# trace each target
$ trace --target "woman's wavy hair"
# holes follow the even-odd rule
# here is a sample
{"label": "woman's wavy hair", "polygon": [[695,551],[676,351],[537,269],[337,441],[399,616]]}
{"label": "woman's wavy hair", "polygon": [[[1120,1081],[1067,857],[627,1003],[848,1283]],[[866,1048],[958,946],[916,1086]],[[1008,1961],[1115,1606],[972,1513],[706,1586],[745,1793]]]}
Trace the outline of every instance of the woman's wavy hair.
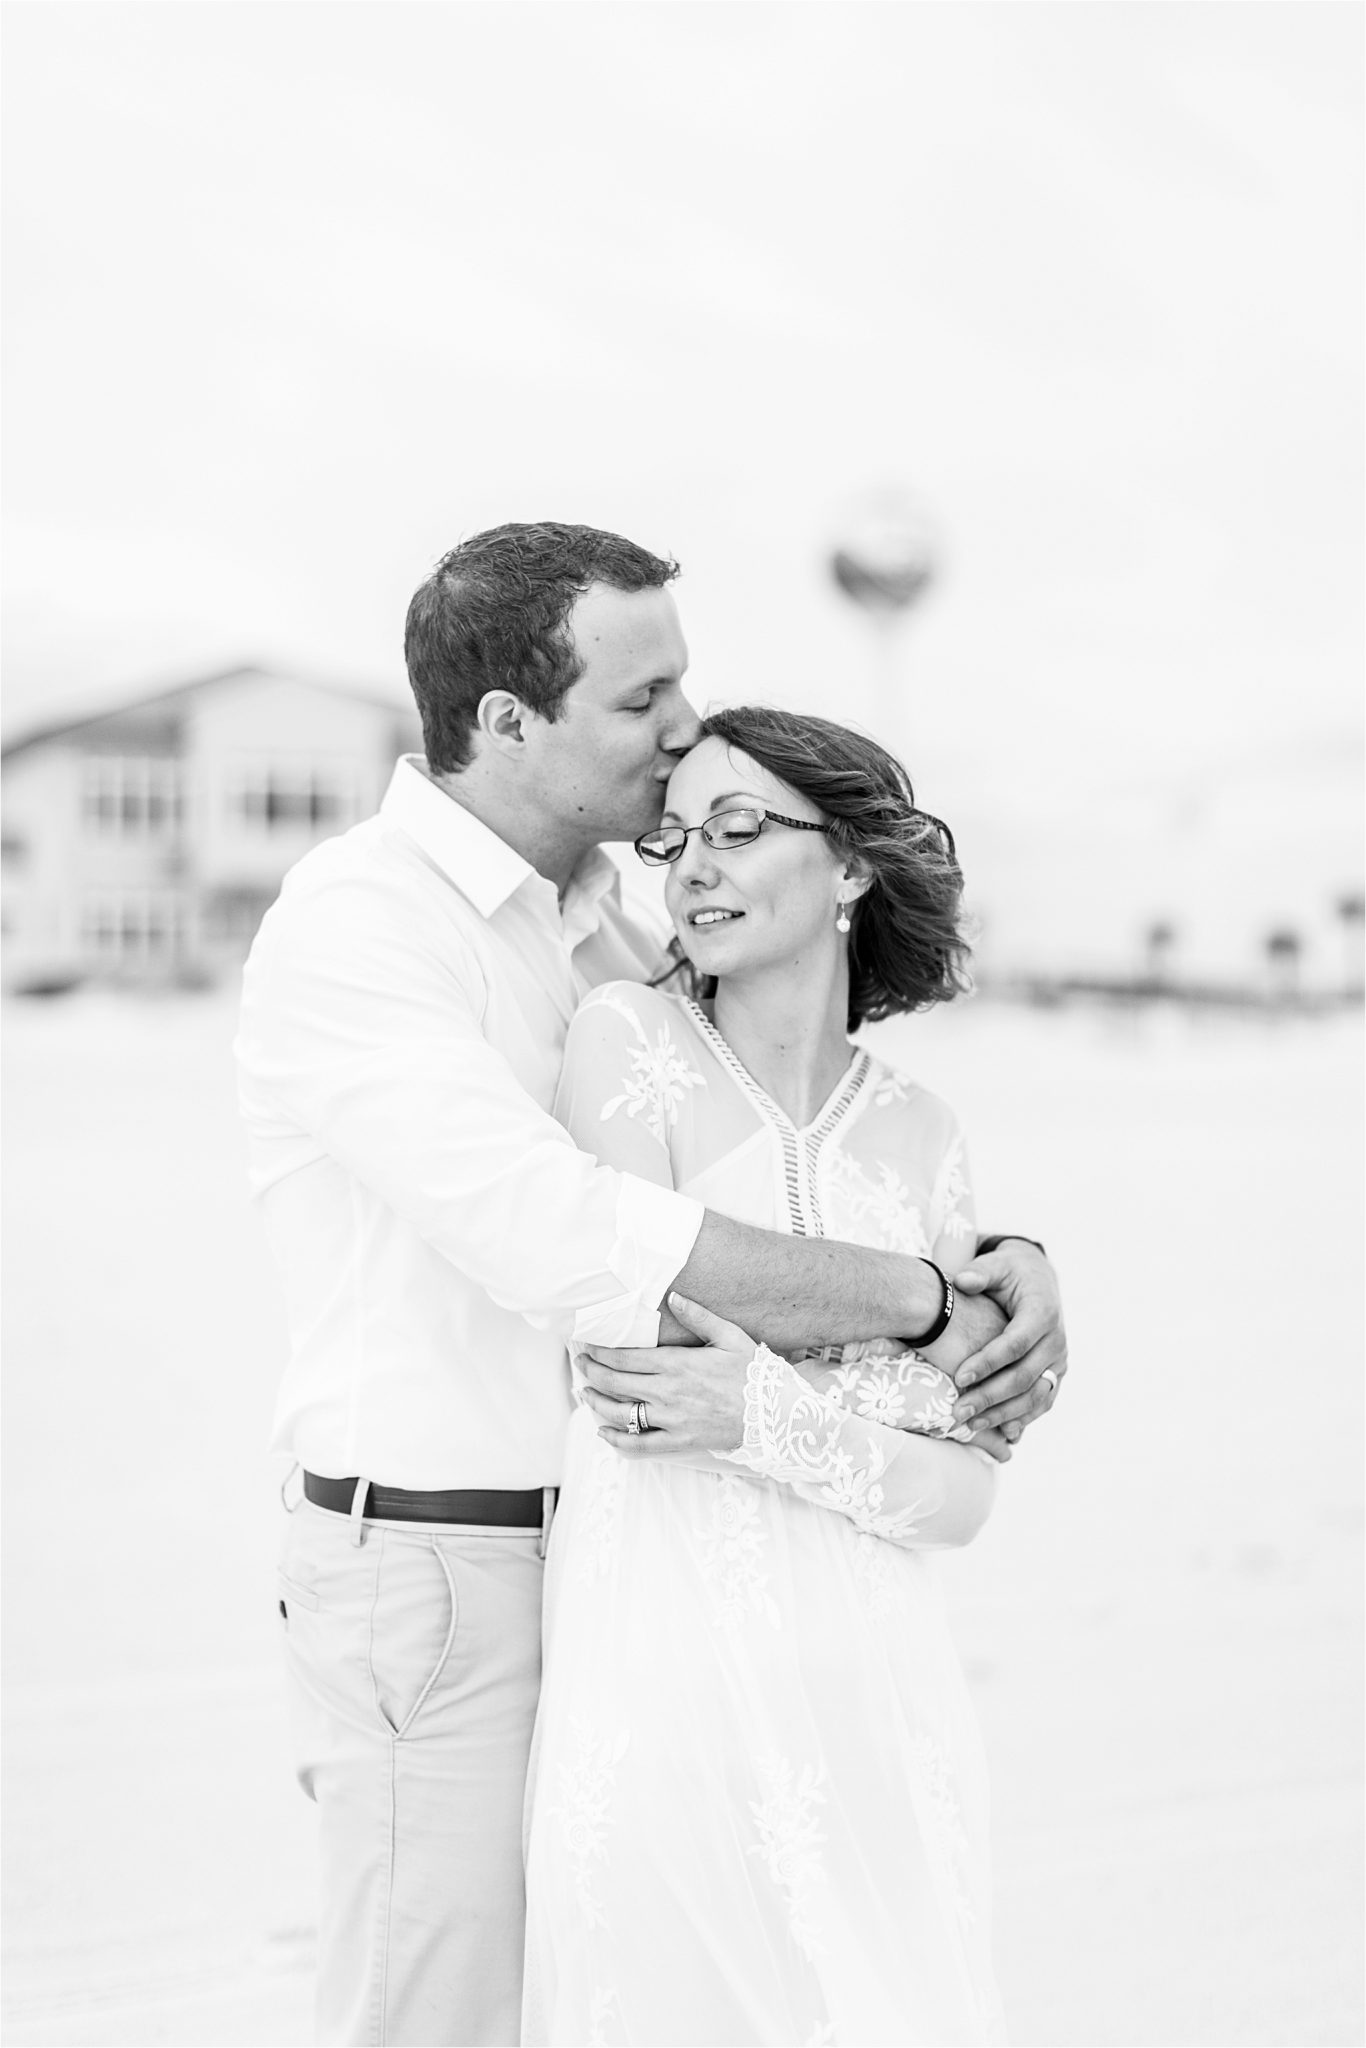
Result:
{"label": "woman's wavy hair", "polygon": [[851,905],[849,1030],[890,1016],[921,1010],[971,990],[966,967],[970,946],[961,924],[963,881],[951,833],[942,822],[917,808],[909,776],[899,762],[873,739],[824,718],[749,705],[717,711],[703,721],[702,732],[740,750],[817,807],[830,826],[829,843],[841,857],[857,858],[872,877],[868,890]]}

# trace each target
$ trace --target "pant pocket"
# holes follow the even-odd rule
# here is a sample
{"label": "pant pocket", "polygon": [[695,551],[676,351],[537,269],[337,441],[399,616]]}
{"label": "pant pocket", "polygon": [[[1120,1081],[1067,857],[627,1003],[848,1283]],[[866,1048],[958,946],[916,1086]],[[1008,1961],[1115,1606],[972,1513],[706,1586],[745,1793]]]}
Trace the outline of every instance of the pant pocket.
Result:
{"label": "pant pocket", "polygon": [[278,1608],[283,1621],[288,1626],[291,1612],[301,1609],[315,1614],[321,1605],[318,1593],[287,1574],[282,1570],[277,1570],[276,1579]]}
{"label": "pant pocket", "polygon": [[386,1730],[400,1741],[416,1733],[419,1718],[450,1657],[457,1631],[459,1604],[454,1576],[448,1561],[434,1541],[399,1538],[384,1530],[370,1629],[370,1669],[376,1710]]}

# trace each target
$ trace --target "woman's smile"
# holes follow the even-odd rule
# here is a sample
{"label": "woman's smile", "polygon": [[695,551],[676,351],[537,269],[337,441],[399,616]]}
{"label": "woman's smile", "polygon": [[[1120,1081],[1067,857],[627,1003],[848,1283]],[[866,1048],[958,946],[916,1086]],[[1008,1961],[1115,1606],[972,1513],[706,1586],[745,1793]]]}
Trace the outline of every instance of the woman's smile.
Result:
{"label": "woman's smile", "polygon": [[687,914],[686,922],[695,929],[712,926],[719,923],[733,921],[744,916],[743,911],[714,907],[701,908]]}

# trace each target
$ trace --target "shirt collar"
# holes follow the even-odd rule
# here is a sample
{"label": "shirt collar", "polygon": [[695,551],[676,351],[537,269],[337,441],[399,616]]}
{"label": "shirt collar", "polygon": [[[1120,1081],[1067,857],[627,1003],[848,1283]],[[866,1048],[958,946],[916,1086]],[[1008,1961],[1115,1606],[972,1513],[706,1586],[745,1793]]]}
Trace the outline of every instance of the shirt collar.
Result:
{"label": "shirt collar", "polygon": [[[486,919],[490,917],[525,884],[555,899],[555,888],[487,825],[436,785],[420,756],[404,755],[398,761],[381,806],[381,816],[404,832]],[[582,937],[597,921],[596,913],[605,896],[619,892],[620,875],[612,860],[600,846],[591,850],[577,867],[565,895],[562,913],[567,937],[572,925]]]}
{"label": "shirt collar", "polygon": [[579,864],[572,878],[562,906],[563,927],[566,941],[571,951],[601,923],[602,908],[609,898],[614,904],[620,902],[621,880],[620,871],[602,846],[592,848]]}

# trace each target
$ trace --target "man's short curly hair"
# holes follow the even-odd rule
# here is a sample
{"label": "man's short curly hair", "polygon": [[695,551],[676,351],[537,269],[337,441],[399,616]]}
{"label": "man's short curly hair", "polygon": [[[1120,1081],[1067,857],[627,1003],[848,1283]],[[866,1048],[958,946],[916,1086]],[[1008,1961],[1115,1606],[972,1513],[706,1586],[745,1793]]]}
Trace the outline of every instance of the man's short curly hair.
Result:
{"label": "man's short curly hair", "polygon": [[842,857],[858,857],[872,877],[869,889],[851,906],[849,1030],[894,1015],[924,1009],[971,989],[966,967],[970,947],[960,922],[964,881],[948,827],[916,807],[910,779],[901,764],[875,740],[826,719],[764,707],[737,707],[716,712],[704,720],[702,732],[740,750],[816,806],[830,825],[829,844]]}
{"label": "man's short curly hair", "polygon": [[628,592],[664,586],[678,574],[678,565],[612,533],[585,526],[542,522],[504,525],[472,536],[447,553],[414,595],[407,614],[404,648],[409,677],[420,714],[427,762],[434,774],[456,771],[469,763],[479,702],[488,690],[505,689],[553,723],[568,691],[584,670],[566,623],[575,601],[594,582]]}

